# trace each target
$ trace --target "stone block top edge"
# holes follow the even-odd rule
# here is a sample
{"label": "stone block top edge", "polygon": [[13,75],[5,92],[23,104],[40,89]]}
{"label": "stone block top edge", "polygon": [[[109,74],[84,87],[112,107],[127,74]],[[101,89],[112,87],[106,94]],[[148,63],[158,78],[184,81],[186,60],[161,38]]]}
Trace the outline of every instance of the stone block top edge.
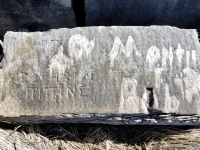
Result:
{"label": "stone block top edge", "polygon": [[197,32],[196,29],[189,29],[179,28],[174,26],[164,25],[165,26],[161,25],[163,26],[157,25],[152,25],[150,26],[92,26],[80,27],[68,28],[64,28],[66,27],[56,29],[52,29],[45,31],[40,31],[30,32],[14,31],[7,31],[5,34],[5,35],[10,33],[14,33],[12,32],[17,33],[38,33],[42,32],[42,33],[46,32],[50,32],[60,30],[75,30],[80,29],[78,30],[83,29],[92,29],[105,28],[109,29],[122,28],[142,28],[146,29],[149,28],[154,29],[167,28],[165,29],[184,30],[193,31]]}

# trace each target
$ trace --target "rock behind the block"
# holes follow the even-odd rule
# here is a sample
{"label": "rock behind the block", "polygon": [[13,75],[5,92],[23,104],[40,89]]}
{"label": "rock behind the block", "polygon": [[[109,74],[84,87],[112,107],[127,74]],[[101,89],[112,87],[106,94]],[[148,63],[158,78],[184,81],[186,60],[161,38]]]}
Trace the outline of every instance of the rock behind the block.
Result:
{"label": "rock behind the block", "polygon": [[0,3],[0,38],[2,39],[6,31],[15,31],[13,30],[20,31],[46,31],[50,29],[63,28],[61,27],[70,28],[75,27],[76,25],[74,13],[72,9],[71,2],[71,0],[1,0]]}
{"label": "rock behind the block", "polygon": [[198,13],[200,9],[200,0],[85,0],[86,20],[86,26],[109,26],[113,25],[124,26],[137,26],[160,25],[169,25],[178,27],[183,28],[200,28],[200,14]]}

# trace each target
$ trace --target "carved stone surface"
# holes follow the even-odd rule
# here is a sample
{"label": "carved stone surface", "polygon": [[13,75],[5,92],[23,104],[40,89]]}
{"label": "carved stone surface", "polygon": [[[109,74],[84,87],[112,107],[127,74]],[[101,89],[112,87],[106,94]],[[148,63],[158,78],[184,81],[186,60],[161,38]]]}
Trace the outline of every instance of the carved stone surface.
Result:
{"label": "carved stone surface", "polygon": [[1,0],[0,3],[0,38],[2,39],[6,31],[22,30],[23,31],[29,30],[30,31],[46,31],[53,28],[55,29],[64,27],[71,28],[76,26],[75,17],[71,4],[71,0]]}
{"label": "carved stone surface", "polygon": [[146,115],[154,113],[162,114],[166,113],[183,115],[200,114],[200,77],[199,72],[200,68],[199,61],[200,46],[197,34],[195,30],[186,30],[170,27],[150,26],[152,27],[95,27],[68,29],[51,30],[47,32],[24,33],[20,32],[7,32],[4,38],[4,49],[5,57],[2,62],[0,92],[0,115],[4,118],[15,118],[21,116],[35,116],[33,121],[44,120],[45,116],[57,117],[64,121],[68,117],[68,114],[95,114],[117,114],[115,115],[126,114]]}
{"label": "carved stone surface", "polygon": [[198,13],[200,9],[200,0],[85,0],[86,20],[86,26],[109,26],[113,25],[130,26],[163,25],[169,25],[184,28],[200,28],[200,14]]}

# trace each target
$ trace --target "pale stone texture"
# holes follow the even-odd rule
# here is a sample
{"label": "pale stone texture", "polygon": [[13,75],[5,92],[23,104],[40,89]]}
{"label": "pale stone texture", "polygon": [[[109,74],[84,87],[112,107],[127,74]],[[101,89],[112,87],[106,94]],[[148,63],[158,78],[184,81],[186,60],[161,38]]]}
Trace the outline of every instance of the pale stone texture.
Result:
{"label": "pale stone texture", "polygon": [[[198,40],[198,36],[196,30],[185,30],[166,26],[162,27],[158,26],[152,26],[150,27],[94,27],[51,30],[47,32],[24,33],[7,32],[4,38],[4,49],[5,57],[2,62],[1,76],[0,99],[0,116],[6,117],[31,116],[39,116],[34,120],[41,120],[41,116],[50,116],[54,117],[61,116],[56,119],[64,120],[71,116],[66,114],[122,114],[135,114],[164,113],[174,113],[182,115],[200,114],[200,99],[199,92],[200,88],[199,61],[200,46]],[[153,94],[154,100],[150,102],[149,97],[150,92],[146,88],[153,90]],[[82,118],[88,117],[83,115]]]}
{"label": "pale stone texture", "polygon": [[0,38],[2,39],[6,31],[15,31],[13,30],[20,31],[18,30],[25,31],[46,31],[50,29],[63,28],[63,27],[68,28],[76,27],[76,24],[74,12],[72,8],[71,1],[72,0],[1,0],[0,3]]}
{"label": "pale stone texture", "polygon": [[169,25],[178,27],[183,28],[200,28],[200,12],[199,14],[200,6],[200,0],[85,0],[86,20],[86,26],[107,26],[116,25],[127,26],[131,26],[162,25]]}

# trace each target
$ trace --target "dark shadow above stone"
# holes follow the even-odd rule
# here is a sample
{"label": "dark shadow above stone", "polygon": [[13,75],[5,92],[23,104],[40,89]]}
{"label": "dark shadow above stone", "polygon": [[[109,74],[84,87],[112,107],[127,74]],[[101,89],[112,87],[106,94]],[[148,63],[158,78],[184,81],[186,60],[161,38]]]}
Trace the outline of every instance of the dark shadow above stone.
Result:
{"label": "dark shadow above stone", "polygon": [[86,20],[86,26],[110,26],[114,25],[121,26],[138,26],[161,25],[166,25],[175,26],[181,28],[196,28],[200,27],[200,12],[199,14],[200,6],[200,0],[85,0]]}
{"label": "dark shadow above stone", "polygon": [[23,31],[24,28],[26,32],[27,31],[46,31],[50,29],[54,29],[66,27],[67,28],[71,28],[76,26],[75,17],[71,4],[71,0],[8,0],[1,0],[0,3],[0,38],[2,41],[4,34],[8,31]]}

